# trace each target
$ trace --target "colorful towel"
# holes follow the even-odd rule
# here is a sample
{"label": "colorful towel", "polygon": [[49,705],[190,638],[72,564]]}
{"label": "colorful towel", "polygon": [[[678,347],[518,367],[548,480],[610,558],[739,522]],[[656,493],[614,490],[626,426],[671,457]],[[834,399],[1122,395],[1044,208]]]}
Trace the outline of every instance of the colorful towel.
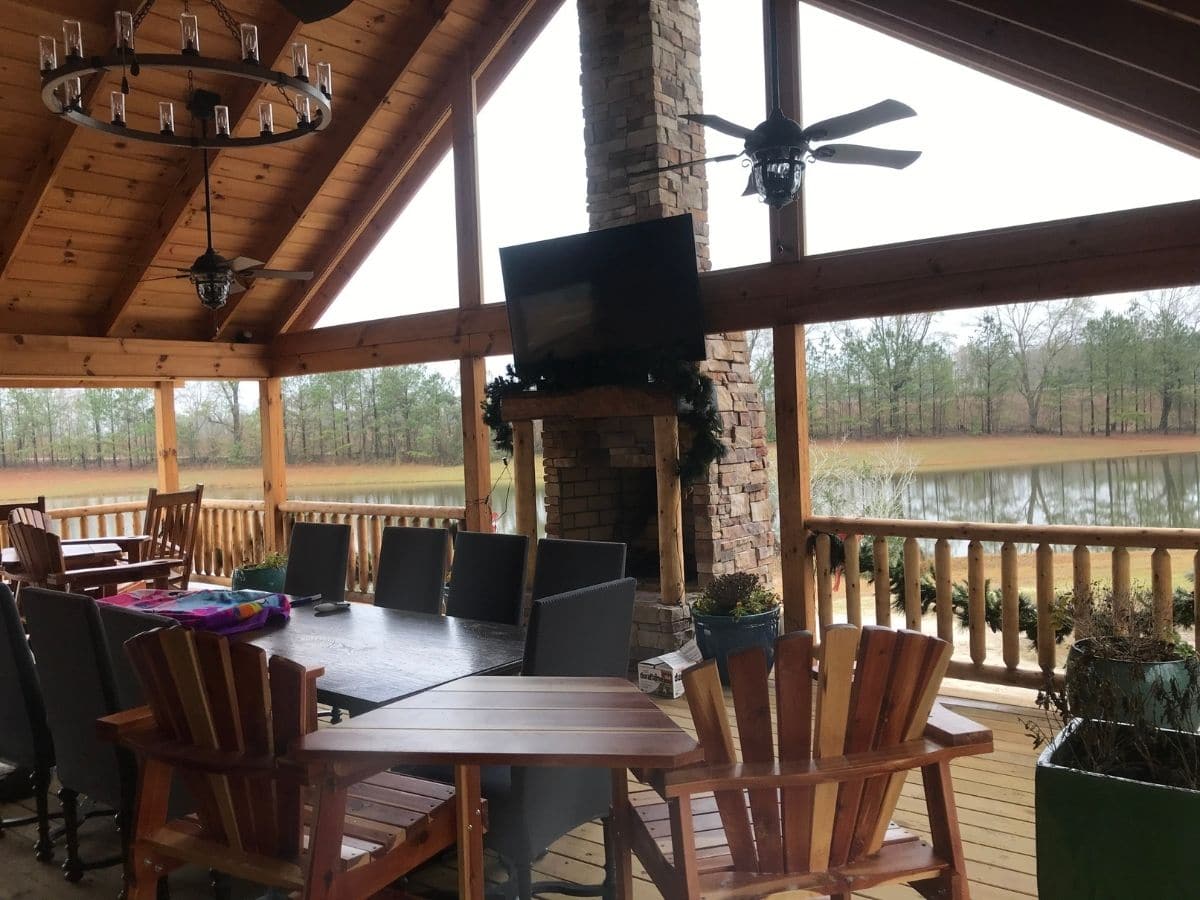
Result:
{"label": "colorful towel", "polygon": [[173,590],[141,589],[104,597],[101,602],[141,610],[171,618],[190,629],[208,631],[227,635],[261,628],[273,620],[286,620],[290,618],[291,603],[288,595],[252,590],[205,589],[201,590]]}

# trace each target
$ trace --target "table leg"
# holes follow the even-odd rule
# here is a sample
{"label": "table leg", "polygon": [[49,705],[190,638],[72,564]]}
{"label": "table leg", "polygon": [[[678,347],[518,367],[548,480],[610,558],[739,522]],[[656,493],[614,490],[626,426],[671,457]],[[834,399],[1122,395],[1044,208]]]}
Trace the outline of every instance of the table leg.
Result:
{"label": "table leg", "polygon": [[617,900],[629,900],[632,896],[631,832],[629,818],[631,813],[628,792],[628,774],[626,768],[612,769],[612,807],[610,817],[610,833],[608,851],[612,858],[607,867],[613,874],[613,897]]}
{"label": "table leg", "polygon": [[476,765],[455,765],[456,810],[458,827],[458,845],[459,900],[482,900],[484,894],[483,834],[480,768]]}

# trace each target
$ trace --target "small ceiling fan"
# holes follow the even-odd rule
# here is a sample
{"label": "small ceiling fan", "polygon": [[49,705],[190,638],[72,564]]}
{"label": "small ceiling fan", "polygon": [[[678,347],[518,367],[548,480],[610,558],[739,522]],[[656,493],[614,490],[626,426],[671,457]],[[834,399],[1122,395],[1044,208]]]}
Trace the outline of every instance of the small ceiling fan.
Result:
{"label": "small ceiling fan", "polygon": [[187,268],[174,269],[181,274],[159,277],[149,281],[187,278],[193,284],[202,305],[214,311],[224,306],[229,296],[245,291],[249,282],[259,278],[307,281],[313,278],[313,272],[270,269],[262,268],[266,264],[261,261],[242,256],[231,259],[224,258],[213,249],[212,234],[211,202],[207,150],[204,150],[205,219],[207,240],[207,249]]}
{"label": "small ceiling fan", "polygon": [[766,203],[778,209],[793,201],[798,194],[806,165],[815,161],[880,166],[903,170],[921,155],[920,151],[895,150],[841,143],[815,143],[839,139],[876,126],[916,115],[913,109],[899,101],[888,99],[862,109],[803,127],[781,111],[780,80],[775,5],[769,5],[771,88],[772,108],[766,120],[751,130],[719,116],[704,114],[683,114],[682,118],[700,123],[717,131],[744,140],[744,147],[740,152],[672,164],[637,174],[648,174],[685,168],[709,162],[722,162],[745,156],[750,159],[752,169],[744,196],[758,194]]}

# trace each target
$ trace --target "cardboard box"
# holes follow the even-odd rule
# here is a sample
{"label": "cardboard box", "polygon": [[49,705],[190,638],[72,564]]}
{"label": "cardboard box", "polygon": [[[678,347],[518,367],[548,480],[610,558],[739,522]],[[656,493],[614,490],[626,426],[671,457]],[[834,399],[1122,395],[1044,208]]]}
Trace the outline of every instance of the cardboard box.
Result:
{"label": "cardboard box", "polygon": [[686,643],[680,650],[668,653],[638,663],[638,682],[641,690],[651,695],[674,699],[683,695],[682,673],[703,659],[694,639]]}

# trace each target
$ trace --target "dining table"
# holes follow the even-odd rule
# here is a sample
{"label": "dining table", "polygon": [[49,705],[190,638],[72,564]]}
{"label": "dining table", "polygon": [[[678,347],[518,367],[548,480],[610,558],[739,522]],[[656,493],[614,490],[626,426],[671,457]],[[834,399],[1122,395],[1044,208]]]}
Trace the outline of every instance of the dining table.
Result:
{"label": "dining table", "polygon": [[609,847],[612,854],[613,895],[621,900],[632,896],[632,868],[627,769],[667,770],[700,762],[704,756],[697,742],[636,686],[621,678],[510,676],[466,677],[422,692],[354,718],[341,725],[308,734],[288,751],[292,759],[317,771],[322,814],[309,843],[338,842],[349,786],[359,773],[380,766],[447,763],[454,766],[457,810],[459,897],[480,900],[484,895],[483,842],[484,826],[479,767],[487,765],[608,767],[612,773],[612,812]]}
{"label": "dining table", "polygon": [[[125,552],[121,546],[116,543],[101,541],[77,543],[64,543],[61,548],[66,569],[75,569],[106,565],[121,559]],[[20,560],[15,547],[5,547],[0,550],[0,566],[8,570],[17,571],[20,567]]]}

